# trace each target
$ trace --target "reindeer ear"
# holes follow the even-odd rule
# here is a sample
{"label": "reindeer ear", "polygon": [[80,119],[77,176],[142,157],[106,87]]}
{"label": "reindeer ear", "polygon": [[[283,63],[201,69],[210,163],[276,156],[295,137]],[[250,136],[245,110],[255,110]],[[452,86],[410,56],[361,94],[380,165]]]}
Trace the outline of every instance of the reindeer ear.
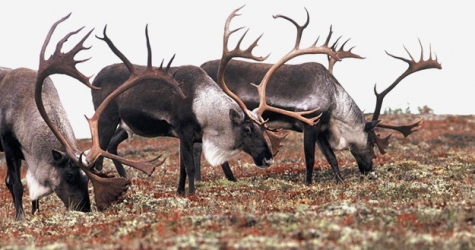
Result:
{"label": "reindeer ear", "polygon": [[380,122],[380,120],[376,120],[372,121],[366,122],[364,130],[366,132],[374,130],[374,129]]}
{"label": "reindeer ear", "polygon": [[67,155],[63,152],[59,151],[55,149],[53,149],[52,152],[53,159],[56,164],[61,167],[65,167],[68,160],[68,159]]}
{"label": "reindeer ear", "polygon": [[239,113],[235,110],[234,109],[230,109],[229,114],[229,116],[232,122],[236,124],[241,124],[243,120],[243,119]]}

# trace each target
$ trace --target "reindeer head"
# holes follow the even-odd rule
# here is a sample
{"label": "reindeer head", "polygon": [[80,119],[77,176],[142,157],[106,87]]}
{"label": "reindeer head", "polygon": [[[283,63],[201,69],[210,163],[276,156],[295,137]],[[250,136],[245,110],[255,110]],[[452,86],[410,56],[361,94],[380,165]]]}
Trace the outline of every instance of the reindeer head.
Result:
{"label": "reindeer head", "polygon": [[261,168],[265,168],[270,166],[273,162],[273,152],[277,153],[276,151],[272,151],[269,147],[264,137],[264,127],[260,126],[246,116],[242,117],[237,111],[231,109],[229,114],[233,125],[234,134],[237,134],[242,144],[241,149],[252,157],[254,162],[257,167]]}
{"label": "reindeer head", "polygon": [[53,191],[54,191],[63,202],[66,208],[73,209],[78,211],[87,212],[91,212],[91,206],[88,191],[88,178],[80,168],[80,167],[71,160],[66,153],[54,149],[51,153],[55,164],[59,182]]}

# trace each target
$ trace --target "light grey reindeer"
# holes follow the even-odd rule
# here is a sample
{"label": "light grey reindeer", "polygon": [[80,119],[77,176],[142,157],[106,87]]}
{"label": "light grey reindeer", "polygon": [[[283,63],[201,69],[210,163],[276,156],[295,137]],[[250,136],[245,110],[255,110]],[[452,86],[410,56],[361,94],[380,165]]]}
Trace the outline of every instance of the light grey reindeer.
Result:
{"label": "light grey reindeer", "polygon": [[[423,60],[423,52],[421,43],[421,59],[417,63],[408,52],[411,60],[387,54],[392,57],[404,61],[409,64],[408,69],[393,83],[385,90],[380,93],[375,92],[377,98],[376,107],[371,120],[367,121],[363,113],[351,97],[332,74],[333,65],[339,60],[328,56],[329,64],[328,70],[321,64],[312,62],[294,65],[284,65],[275,71],[274,75],[269,81],[267,92],[267,102],[285,110],[318,109],[321,114],[320,122],[313,126],[283,116],[273,112],[267,112],[263,114],[264,119],[268,119],[268,125],[280,129],[302,132],[306,165],[306,172],[305,183],[311,184],[315,157],[315,143],[331,165],[337,182],[342,180],[334,150],[349,150],[355,158],[360,171],[365,174],[373,170],[372,160],[375,156],[372,146],[377,145],[381,153],[385,153],[385,149],[388,145],[390,134],[382,139],[374,128],[380,127],[396,130],[407,136],[420,128],[421,121],[406,125],[398,126],[380,122],[379,117],[383,99],[402,79],[415,72],[426,69],[435,68],[442,69],[437,60],[432,58],[432,50],[428,60]],[[224,78],[229,88],[240,97],[248,107],[253,108],[259,106],[256,102],[257,91],[251,84],[265,78],[268,71],[274,65],[234,60],[228,63]],[[300,53],[306,49],[300,49],[300,41],[303,31],[309,23],[309,15],[307,11],[307,22],[302,26],[298,25],[295,21],[285,16],[278,15],[273,18],[283,18],[294,24],[297,29],[297,40],[294,48],[288,55]],[[200,66],[214,79],[221,77],[218,72],[223,60],[212,60]],[[337,52],[338,40],[330,48],[335,52],[340,60],[344,58],[362,58],[348,50],[343,50],[347,40]],[[231,180],[236,180],[227,162],[222,167],[227,178]],[[328,46],[332,32],[331,28],[324,46]],[[195,155],[199,155],[199,147],[196,147]]]}
{"label": "light grey reindeer", "polygon": [[[16,212],[16,220],[24,219],[24,214],[22,202],[23,188],[20,175],[21,160],[26,160],[27,166],[26,176],[33,215],[39,208],[39,199],[54,192],[62,201],[67,208],[85,212],[90,211],[91,207],[88,191],[88,179],[84,172],[68,158],[62,146],[42,118],[35,103],[35,83],[37,76],[37,72],[33,70],[24,68],[10,70],[0,69],[0,86],[1,90],[0,95],[0,150],[4,152],[7,166],[7,174],[5,182],[12,195]],[[52,120],[72,146],[79,151],[73,132],[52,81],[48,78],[44,81],[43,97],[45,101],[45,107]]]}

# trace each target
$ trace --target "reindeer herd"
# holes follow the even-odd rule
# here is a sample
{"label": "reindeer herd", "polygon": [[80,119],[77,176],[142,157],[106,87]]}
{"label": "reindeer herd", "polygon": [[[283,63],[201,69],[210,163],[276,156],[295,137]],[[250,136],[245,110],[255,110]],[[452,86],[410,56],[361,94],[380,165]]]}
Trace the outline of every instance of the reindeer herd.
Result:
{"label": "reindeer herd", "polygon": [[[173,57],[166,66],[152,67],[151,49],[147,28],[145,32],[148,51],[147,66],[134,65],[115,46],[104,28],[102,37],[95,37],[107,43],[112,52],[124,63],[107,66],[98,73],[93,82],[76,69],[76,65],[88,60],[74,60],[77,53],[88,48],[83,45],[93,31],[91,30],[68,52],[61,52],[63,44],[82,29],[71,32],[58,42],[54,53],[46,60],[44,54],[56,27],[67,19],[69,15],[53,24],[41,49],[38,71],[22,68],[14,69],[0,68],[0,150],[4,152],[7,168],[6,185],[11,193],[16,211],[16,221],[25,217],[22,202],[23,190],[20,172],[22,160],[27,163],[26,177],[33,214],[39,209],[39,199],[54,192],[63,202],[66,208],[85,212],[92,211],[87,182],[92,182],[96,207],[102,211],[124,196],[131,182],[123,166],[127,165],[151,175],[155,167],[163,162],[160,158],[136,161],[117,156],[118,145],[132,134],[148,137],[168,136],[179,139],[180,173],[177,194],[185,194],[185,184],[188,177],[188,193],[195,193],[195,180],[200,180],[200,156],[202,152],[211,166],[221,165],[227,180],[236,180],[227,161],[242,151],[251,156],[256,166],[263,169],[271,166],[285,136],[285,130],[302,132],[306,169],[305,183],[312,183],[316,144],[331,166],[337,181],[343,181],[334,151],[349,150],[356,160],[359,170],[365,174],[373,170],[374,144],[384,154],[390,135],[381,138],[379,128],[393,129],[407,136],[420,128],[421,121],[406,125],[392,125],[379,120],[383,97],[407,76],[421,70],[442,67],[436,58],[423,59],[423,51],[418,62],[409,54],[410,60],[387,53],[391,57],[407,62],[409,68],[384,91],[376,94],[377,102],[373,116],[368,120],[333,74],[333,64],[345,58],[363,58],[344,48],[347,41],[338,47],[339,38],[330,46],[331,29],[323,45],[317,46],[318,41],[306,48],[301,48],[300,42],[303,32],[309,23],[309,12],[305,25],[299,25],[291,18],[281,15],[273,16],[290,21],[298,29],[294,48],[274,64],[261,63],[267,58],[256,56],[252,53],[260,37],[244,50],[240,46],[246,34],[242,35],[234,49],[229,50],[228,39],[241,28],[230,30],[229,25],[241,7],[231,13],[225,22],[222,58],[203,63],[200,67],[190,65],[171,67]],[[48,75],[65,74],[78,80],[90,88],[95,112],[88,120],[92,137],[91,148],[81,151],[53,84]],[[292,65],[284,63],[303,54],[325,54],[328,58],[328,68],[314,62]],[[104,157],[111,159],[115,165],[119,176],[104,171],[102,165]],[[253,59],[256,63],[239,60],[234,58]]]}

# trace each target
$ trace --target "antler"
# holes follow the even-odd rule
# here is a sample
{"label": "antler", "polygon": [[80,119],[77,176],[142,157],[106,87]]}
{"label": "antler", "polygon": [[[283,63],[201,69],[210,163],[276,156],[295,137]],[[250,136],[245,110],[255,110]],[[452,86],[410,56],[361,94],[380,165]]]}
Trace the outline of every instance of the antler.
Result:
{"label": "antler", "polygon": [[428,61],[423,59],[423,47],[421,42],[419,39],[419,43],[421,47],[421,54],[420,59],[417,63],[412,56],[404,46],[404,48],[408,54],[411,60],[406,59],[401,57],[395,56],[386,52],[386,54],[396,59],[398,59],[408,63],[408,69],[395,80],[390,86],[380,93],[378,94],[376,90],[376,86],[375,84],[374,91],[377,99],[376,104],[375,111],[374,111],[372,120],[377,120],[379,117],[382,105],[383,100],[387,93],[388,93],[403,79],[411,74],[421,70],[434,68],[441,69],[441,64],[437,60],[437,55],[433,60],[432,55],[431,46],[430,48],[430,52]]}
{"label": "antler", "polygon": [[374,129],[372,132],[373,136],[373,140],[376,145],[377,145],[379,150],[381,154],[385,154],[386,152],[386,148],[387,148],[389,144],[389,140],[392,134],[392,132],[385,136],[386,137],[382,137],[381,138],[380,133],[375,133]]}
{"label": "antler", "polygon": [[[78,152],[78,148],[73,148],[55,125],[51,121],[45,109],[41,95],[44,81],[49,75],[56,74],[64,74],[73,77],[92,89],[97,89],[90,82],[90,77],[87,77],[77,70],[76,65],[90,59],[75,61],[74,57],[79,51],[90,49],[83,46],[84,42],[89,36],[93,30],[89,31],[75,47],[66,53],[61,53],[61,48],[68,38],[81,31],[83,27],[66,35],[63,39],[59,41],[53,54],[48,60],[44,59],[45,50],[56,27],[62,22],[69,18],[71,13],[53,24],[46,38],[40,53],[40,61],[37,75],[35,91],[35,100],[40,113],[46,123],[63,146],[71,160],[85,171],[94,186],[96,205],[101,210],[106,208],[126,191],[130,184],[130,180],[125,178],[110,178],[111,176],[104,175],[94,171],[91,167],[96,159],[101,155],[123,163],[136,168],[149,175],[153,172],[154,166],[149,165],[148,163],[131,161],[104,151],[94,145],[98,145],[97,118],[89,119],[97,122],[90,122],[93,144],[92,150],[87,154],[88,160],[84,163],[83,158],[84,153]],[[128,81],[127,87],[123,87],[113,92],[115,96],[121,93],[133,85],[145,79],[156,79],[160,81],[164,81],[173,86],[178,85],[168,73],[169,64],[166,70],[161,69],[152,74],[150,69],[145,70],[146,73],[132,74],[134,78]],[[113,97],[108,96],[108,101],[103,102],[103,109]],[[176,92],[184,96],[180,89],[176,87]],[[102,111],[96,112],[93,117],[98,117]],[[149,61],[151,61],[150,50],[149,48]],[[118,55],[123,61],[125,57]]]}
{"label": "antler", "polygon": [[61,52],[62,46],[67,39],[73,35],[81,31],[84,27],[81,28],[68,34],[58,43],[53,55],[47,60],[45,60],[44,56],[46,48],[57,25],[70,17],[71,13],[53,24],[46,38],[40,53],[40,66],[37,73],[37,78],[35,92],[35,101],[41,115],[65,149],[69,156],[76,156],[72,159],[77,158],[76,151],[72,148],[64,137],[59,131],[57,127],[52,123],[46,112],[41,96],[44,78],[45,79],[53,72],[70,75],[91,88],[93,87],[89,82],[90,77],[86,77],[76,69],[75,64],[87,61],[90,59],[86,59],[79,61],[75,61],[74,56],[81,50],[85,50],[90,49],[83,46],[84,41],[87,39],[93,30],[89,31],[77,45],[69,52],[65,54]]}
{"label": "antler", "polygon": [[243,34],[234,50],[229,51],[227,47],[229,36],[233,33],[243,28],[242,27],[231,31],[229,29],[229,25],[232,19],[239,14],[235,14],[243,7],[241,7],[231,13],[226,22],[224,35],[223,54],[218,71],[218,81],[225,92],[238,102],[241,107],[249,117],[259,124],[263,124],[267,121],[263,120],[262,115],[264,111],[270,111],[286,115],[292,117],[308,124],[313,125],[318,122],[320,116],[311,117],[311,118],[303,117],[318,111],[316,110],[294,112],[270,106],[266,102],[266,87],[269,80],[275,71],[282,65],[289,60],[300,55],[307,54],[326,54],[331,56],[338,60],[338,55],[328,47],[328,42],[321,46],[316,46],[317,41],[311,46],[305,49],[300,49],[300,42],[303,31],[307,26],[309,22],[309,14],[307,10],[307,22],[302,26],[298,25],[294,20],[282,15],[277,15],[273,18],[283,18],[293,23],[297,29],[297,36],[295,45],[292,51],[287,54],[271,67],[258,85],[252,84],[257,87],[260,99],[260,103],[258,108],[251,112],[237,96],[228,89],[224,80],[224,73],[228,62],[234,57],[239,57],[261,61],[266,59],[268,57],[257,57],[252,55],[252,51],[257,45],[257,43],[261,36],[259,36],[246,50],[241,50],[239,46],[247,33],[247,31]]}
{"label": "antler", "polygon": [[[88,119],[91,131],[93,145],[90,151],[87,153],[85,166],[90,168],[96,159],[101,155],[138,169],[149,175],[153,172],[154,166],[144,162],[132,161],[109,153],[99,148],[97,122],[98,118],[109,102],[115,97],[129,88],[143,80],[150,79],[154,79],[165,82],[172,86],[176,92],[184,98],[184,94],[179,87],[179,85],[168,72],[171,61],[165,70],[161,67],[158,69],[151,68],[151,53],[150,46],[147,47],[149,53],[148,58],[149,64],[146,70],[138,73],[127,59],[112,43],[106,36],[102,40],[106,41],[114,52],[127,66],[132,73],[128,81],[110,94],[96,111],[92,119]],[[60,51],[64,43],[70,36],[79,32],[82,28],[77,31],[70,33],[58,43],[56,50],[52,57],[46,61],[43,58],[45,49],[56,26],[68,18],[69,15],[54,24],[43,46],[40,61],[40,67],[38,75],[38,82],[37,95],[40,97],[39,93],[41,93],[43,79],[52,74],[65,74],[77,79],[90,88],[98,89],[88,82],[90,78],[85,76],[77,70],[75,66],[77,63],[84,62],[88,60],[75,61],[74,57],[79,51],[90,48],[84,48],[83,43],[90,34],[92,30],[68,53],[63,53]],[[71,147],[55,126],[50,121],[45,111],[41,111],[46,116],[45,120],[63,145],[71,158],[76,160],[80,164],[84,164],[82,158],[83,152],[79,156]],[[44,110],[43,104],[41,98],[37,98],[39,109]],[[147,44],[149,45],[148,34],[147,35]],[[106,30],[104,28],[104,36]]]}
{"label": "antler", "polygon": [[[429,69],[433,68],[442,69],[441,65],[438,61],[437,56],[434,58],[432,58],[432,51],[430,46],[430,52],[428,61],[423,59],[423,47],[421,42],[419,39],[419,43],[421,47],[421,55],[419,60],[417,63],[407,49],[404,47],[410,58],[410,60],[401,57],[395,56],[386,52],[386,54],[392,57],[403,61],[408,63],[408,69],[397,78],[390,86],[380,93],[378,94],[376,90],[376,84],[374,90],[376,97],[376,106],[372,118],[373,121],[378,120],[380,113],[384,97],[394,88],[395,88],[400,81],[411,74],[425,69]],[[413,132],[418,130],[422,123],[422,119],[412,124],[399,126],[387,124],[378,123],[378,127],[387,128],[399,131],[405,136],[407,136]],[[377,139],[376,142],[381,153],[383,153],[388,144],[383,143],[379,144]],[[389,136],[385,137],[389,140]]]}
{"label": "antler", "polygon": [[[46,124],[48,125],[65,149],[71,160],[81,167],[88,176],[94,187],[96,204],[99,209],[104,209],[109,206],[112,202],[118,199],[127,189],[130,184],[130,180],[123,178],[103,178],[97,175],[88,168],[83,165],[80,159],[78,149],[72,147],[58,129],[51,121],[44,107],[41,93],[44,80],[50,75],[55,73],[66,74],[78,80],[88,86],[93,87],[89,81],[89,77],[86,77],[76,69],[75,64],[87,61],[88,59],[78,61],[74,61],[74,57],[79,51],[89,49],[83,46],[84,41],[88,38],[92,31],[88,32],[78,44],[70,51],[66,53],[61,52],[62,46],[68,38],[82,30],[84,27],[68,34],[59,42],[53,55],[47,60],[44,59],[45,50],[57,25],[69,18],[70,14],[59,20],[53,24],[46,38],[40,53],[40,60],[35,87],[35,101],[39,111]],[[105,192],[99,192],[98,190],[107,191]]]}
{"label": "antler", "polygon": [[[336,48],[338,47],[338,43],[341,37],[342,36],[340,36],[331,47],[332,51],[336,52],[338,56],[341,60],[340,61],[345,58],[350,58],[363,59],[365,58],[358,55],[351,52],[351,50],[356,46],[351,47],[350,49],[345,51],[344,48],[345,44],[352,38],[347,39],[338,50],[337,52]],[[328,69],[328,70],[332,75],[333,73],[333,69],[334,65],[338,60],[330,56],[327,56],[329,64]],[[327,44],[333,32],[331,26],[330,29],[329,34],[327,38]]]}
{"label": "antler", "polygon": [[274,157],[277,155],[280,149],[283,145],[283,140],[287,137],[288,133],[281,130],[278,130],[266,128],[265,133],[268,137],[271,145],[271,149]]}
{"label": "antler", "polygon": [[391,124],[383,123],[382,122],[378,123],[377,127],[383,128],[390,129],[397,131],[404,135],[404,137],[406,137],[412,133],[418,131],[421,127],[423,122],[421,117],[421,119],[420,120],[411,124],[403,125],[395,125]]}
{"label": "antler", "polygon": [[250,111],[241,99],[228,88],[225,82],[224,77],[224,73],[228,63],[232,58],[236,57],[240,57],[250,59],[257,61],[262,61],[268,58],[268,56],[264,57],[259,57],[252,55],[252,51],[256,46],[262,35],[257,38],[246,50],[241,50],[240,45],[246,35],[248,30],[244,33],[238,42],[234,50],[229,50],[227,45],[229,40],[230,35],[244,28],[242,27],[235,29],[231,31],[229,28],[230,23],[233,18],[240,15],[236,13],[245,6],[242,6],[231,13],[228,17],[225,24],[223,40],[223,53],[218,70],[218,74],[217,78],[218,82],[225,93],[235,100],[248,117],[259,123],[260,123]]}
{"label": "antler", "polygon": [[90,152],[86,156],[86,160],[90,167],[100,155],[133,167],[142,171],[150,175],[153,171],[154,167],[145,162],[139,162],[128,160],[103,150],[100,148],[98,132],[98,121],[100,116],[110,101],[114,99],[118,95],[122,93],[126,90],[143,81],[152,79],[170,85],[177,94],[182,98],[186,98],[180,87],[180,84],[169,74],[169,70],[174,57],[171,58],[166,68],[163,68],[163,61],[158,69],[152,67],[152,61],[151,48],[148,33],[148,25],[145,29],[148,53],[147,66],[145,70],[138,72],[133,65],[117,48],[109,38],[106,33],[106,25],[103,32],[103,38],[96,36],[99,39],[107,43],[111,50],[121,59],[128,69],[130,73],[129,79],[118,88],[105,98],[92,117],[87,119],[90,127],[92,138],[92,147]]}

